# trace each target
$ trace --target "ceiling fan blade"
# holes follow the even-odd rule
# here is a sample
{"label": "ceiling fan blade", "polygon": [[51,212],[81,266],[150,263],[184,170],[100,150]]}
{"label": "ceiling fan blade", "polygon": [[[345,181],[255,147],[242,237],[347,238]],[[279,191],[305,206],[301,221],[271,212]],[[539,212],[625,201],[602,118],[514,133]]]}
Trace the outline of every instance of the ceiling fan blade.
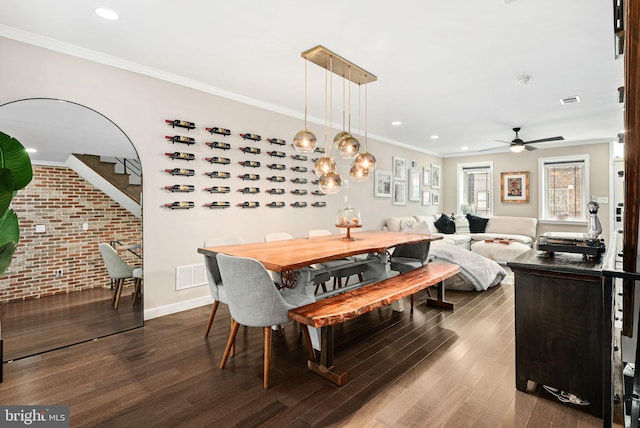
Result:
{"label": "ceiling fan blade", "polygon": [[527,151],[532,151],[537,150],[537,148],[533,146],[528,145],[524,144],[526,145],[524,146]]}
{"label": "ceiling fan blade", "polygon": [[525,144],[536,143],[547,142],[564,140],[565,139],[561,136],[555,136],[557,137],[552,137],[541,139],[529,141],[525,142]]}
{"label": "ceiling fan blade", "polygon": [[513,143],[511,141],[499,140],[492,140],[494,141],[504,143],[509,144]]}

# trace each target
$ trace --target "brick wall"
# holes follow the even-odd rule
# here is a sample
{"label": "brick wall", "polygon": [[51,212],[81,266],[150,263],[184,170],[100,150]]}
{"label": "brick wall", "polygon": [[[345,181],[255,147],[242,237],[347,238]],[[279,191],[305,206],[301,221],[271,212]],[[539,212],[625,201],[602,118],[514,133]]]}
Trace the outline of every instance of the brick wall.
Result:
{"label": "brick wall", "polygon": [[[34,179],[27,187],[19,192],[12,202],[12,207],[19,219],[21,239],[9,268],[0,279],[0,302],[28,299],[110,285],[110,281],[98,249],[98,243],[118,240],[128,243],[142,243],[142,222],[72,170],[66,167],[34,165]],[[140,266],[142,260],[125,251],[120,255],[132,266]],[[45,225],[46,233],[35,233],[36,225]],[[86,232],[82,230],[83,223],[87,223],[89,228]],[[62,268],[62,276],[56,278],[56,272]]]}

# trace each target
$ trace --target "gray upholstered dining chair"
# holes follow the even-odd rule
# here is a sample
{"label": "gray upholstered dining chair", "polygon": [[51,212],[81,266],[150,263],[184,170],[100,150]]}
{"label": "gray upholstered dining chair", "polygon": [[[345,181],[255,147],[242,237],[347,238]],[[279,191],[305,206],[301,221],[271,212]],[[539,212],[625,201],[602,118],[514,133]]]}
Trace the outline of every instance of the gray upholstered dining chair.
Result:
{"label": "gray upholstered dining chair", "polygon": [[[353,262],[358,260],[350,258],[348,259],[344,259],[326,262],[322,264],[330,270],[330,277],[333,277],[333,289],[339,288],[343,287],[342,279],[345,279],[344,287],[348,285],[349,278],[354,275],[358,275],[359,281],[363,281],[363,274],[367,268],[366,264],[359,263],[354,265]],[[316,237],[331,236],[332,234],[329,230],[323,229],[313,229],[308,231],[308,236],[310,240]]]}
{"label": "gray upholstered dining chair", "polygon": [[[209,334],[219,303],[227,304],[226,294],[225,292],[224,285],[221,279],[216,258],[214,257],[204,255],[208,283],[213,300],[213,304],[205,333],[205,338]],[[208,247],[226,245],[242,244],[245,242],[241,238],[231,237],[221,237],[217,238],[212,238],[204,241],[204,247]]]}
{"label": "gray upholstered dining chair", "polygon": [[[402,273],[404,273],[423,266],[427,264],[431,241],[424,241],[419,243],[409,244],[402,244],[395,247],[390,260],[390,269]],[[413,306],[414,296],[411,294],[411,309]],[[431,296],[429,288],[426,288],[428,295]]]}
{"label": "gray upholstered dining chair", "polygon": [[[112,298],[112,302],[114,309],[118,309],[119,302],[124,286],[125,279],[134,278],[134,268],[125,263],[112,246],[106,243],[99,243],[99,250],[110,278],[116,282],[116,287]],[[142,278],[142,269],[138,268],[137,274]],[[134,291],[134,305],[137,295]]]}
{"label": "gray upholstered dining chair", "polygon": [[[224,368],[231,350],[234,345],[237,332],[240,324],[249,327],[262,327],[264,339],[264,376],[263,385],[265,389],[269,387],[269,380],[272,326],[284,324],[289,320],[288,315],[288,310],[313,302],[313,296],[290,293],[283,295],[277,290],[266,269],[260,262],[252,258],[236,257],[218,253],[216,257],[220,274],[225,288],[227,300],[233,322],[230,335],[219,368]],[[312,354],[309,333],[306,326],[300,325],[305,336],[308,350]]]}

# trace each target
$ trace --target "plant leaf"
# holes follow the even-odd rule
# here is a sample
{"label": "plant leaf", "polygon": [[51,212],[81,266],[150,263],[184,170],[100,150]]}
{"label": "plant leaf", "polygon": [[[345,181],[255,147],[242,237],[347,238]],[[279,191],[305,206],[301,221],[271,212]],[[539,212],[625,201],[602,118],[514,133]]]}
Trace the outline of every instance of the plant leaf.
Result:
{"label": "plant leaf", "polygon": [[30,158],[22,144],[16,139],[0,131],[0,167],[9,168],[13,175],[13,190],[19,190],[27,186],[33,177],[33,172]]}
{"label": "plant leaf", "polygon": [[12,200],[15,195],[13,188],[14,184],[13,175],[11,171],[7,168],[0,168],[0,216],[4,216],[7,211]]}
{"label": "plant leaf", "polygon": [[13,254],[14,254],[17,247],[17,243],[12,241],[11,241],[4,244],[0,245],[0,277],[6,271],[10,264],[12,259]]}
{"label": "plant leaf", "polygon": [[19,241],[19,227],[18,220],[17,216],[14,211],[10,209],[0,218],[0,245],[4,244],[8,242],[15,242],[16,246]]}

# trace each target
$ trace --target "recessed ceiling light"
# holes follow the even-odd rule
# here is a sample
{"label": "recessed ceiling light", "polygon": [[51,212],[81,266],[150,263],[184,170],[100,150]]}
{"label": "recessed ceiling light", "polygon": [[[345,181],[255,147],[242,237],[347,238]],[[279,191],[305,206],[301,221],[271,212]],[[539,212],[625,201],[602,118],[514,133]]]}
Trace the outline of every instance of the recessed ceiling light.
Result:
{"label": "recessed ceiling light", "polygon": [[402,122],[400,121],[393,121],[392,124],[394,126],[398,126],[402,125]]}
{"label": "recessed ceiling light", "polygon": [[580,103],[581,101],[579,96],[569,96],[571,97],[567,97],[560,99],[560,103],[564,105],[569,104]]}
{"label": "recessed ceiling light", "polygon": [[431,134],[430,139],[435,140],[435,139],[439,139],[439,136],[437,135],[432,135]]}
{"label": "recessed ceiling light", "polygon": [[119,16],[116,12],[112,10],[107,8],[100,7],[95,9],[95,13],[99,16],[104,19],[113,21],[114,20],[118,20]]}
{"label": "recessed ceiling light", "polygon": [[37,151],[37,149],[33,148],[26,148],[26,151],[29,153],[36,153]]}
{"label": "recessed ceiling light", "polygon": [[463,151],[465,151],[469,150],[469,147],[468,146],[465,146],[461,147],[462,152]]}

